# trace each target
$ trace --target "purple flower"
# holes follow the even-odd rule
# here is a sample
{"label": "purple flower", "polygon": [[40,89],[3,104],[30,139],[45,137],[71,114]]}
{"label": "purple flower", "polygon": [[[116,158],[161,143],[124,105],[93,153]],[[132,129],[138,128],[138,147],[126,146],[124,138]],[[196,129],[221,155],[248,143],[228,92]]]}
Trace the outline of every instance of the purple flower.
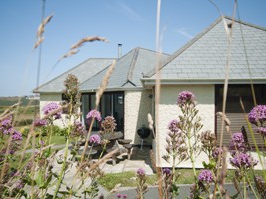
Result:
{"label": "purple flower", "polygon": [[248,115],[248,118],[250,122],[256,125],[260,125],[258,123],[262,124],[265,120],[266,122],[266,105],[258,105],[252,109]]}
{"label": "purple flower", "polygon": [[198,177],[198,179],[200,182],[204,182],[209,183],[213,182],[213,176],[211,171],[209,170],[202,170]]}
{"label": "purple flower", "polygon": [[177,101],[177,104],[181,106],[185,105],[187,103],[194,103],[194,99],[195,97],[193,93],[188,91],[183,91],[179,93]]}
{"label": "purple flower", "polygon": [[18,140],[22,140],[22,134],[19,132],[15,130],[14,131],[12,135],[12,140],[17,141]]}
{"label": "purple flower", "polygon": [[[48,104],[42,109],[45,115],[47,115],[54,111],[58,109],[60,109],[61,106],[59,104],[52,102]],[[57,112],[53,114],[55,117],[55,119],[59,119],[61,118],[62,110],[58,110]]]}
{"label": "purple flower", "polygon": [[142,176],[144,176],[146,172],[145,171],[144,169],[140,168],[137,170],[137,175]]}
{"label": "purple flower", "polygon": [[95,118],[96,120],[100,122],[102,118],[101,117],[101,113],[98,111],[94,109],[92,110],[86,115],[86,119],[90,119]]}
{"label": "purple flower", "polygon": [[257,165],[258,161],[254,160],[249,154],[243,153],[238,153],[232,158],[230,158],[230,161],[231,165],[237,168],[245,168],[247,169],[252,167],[256,165]]}
{"label": "purple flower", "polygon": [[256,132],[262,134],[260,135],[266,136],[266,127],[259,127],[255,129]]}
{"label": "purple flower", "polygon": [[181,131],[179,127],[177,126],[180,126],[180,122],[178,120],[174,119],[171,121],[170,122],[168,125],[168,129],[172,132],[175,133],[179,133]]}
{"label": "purple flower", "polygon": [[91,136],[89,140],[90,143],[95,144],[100,144],[101,143],[101,139],[99,135],[95,134]]}
{"label": "purple flower", "polygon": [[34,125],[37,127],[39,127],[47,125],[47,121],[44,119],[37,119],[34,121]]}
{"label": "purple flower", "polygon": [[246,149],[246,147],[243,135],[242,133],[236,132],[238,133],[234,133],[231,137],[230,147],[229,148],[231,153],[234,155],[235,151],[237,151],[244,152]]}
{"label": "purple flower", "polygon": [[76,120],[73,125],[73,128],[71,133],[70,134],[71,137],[76,137],[83,136],[86,132],[84,125],[80,121]]}
{"label": "purple flower", "polygon": [[171,173],[171,170],[168,168],[163,168],[162,170],[163,174],[168,175],[172,174]]}
{"label": "purple flower", "polygon": [[218,147],[217,147],[212,151],[212,155],[215,160],[218,160],[219,154],[220,152],[222,158],[223,152],[222,148]]}
{"label": "purple flower", "polygon": [[0,132],[3,132],[3,134],[8,135],[9,135],[12,129],[12,115],[9,116],[0,122]]}

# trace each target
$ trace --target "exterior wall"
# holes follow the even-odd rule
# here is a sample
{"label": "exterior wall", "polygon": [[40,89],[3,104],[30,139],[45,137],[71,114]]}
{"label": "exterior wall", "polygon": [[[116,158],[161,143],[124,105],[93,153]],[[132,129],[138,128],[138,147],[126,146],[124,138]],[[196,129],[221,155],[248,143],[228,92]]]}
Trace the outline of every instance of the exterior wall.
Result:
{"label": "exterior wall", "polygon": [[[132,143],[138,144],[141,142],[137,133],[137,129],[138,129],[144,125],[148,128],[147,115],[148,113],[152,113],[152,99],[148,96],[151,96],[152,92],[148,90],[144,90],[140,91],[125,91],[124,100],[125,103],[124,108],[124,135],[125,139],[132,139]],[[151,143],[151,138],[147,138],[147,141]]]}
{"label": "exterior wall", "polygon": [[[40,96],[40,117],[42,117],[44,116],[43,111],[42,112],[43,107],[52,102],[58,103],[59,104],[62,100],[62,94],[60,93],[52,94],[44,93],[46,94],[41,93]],[[62,128],[68,127],[67,126],[69,121],[70,120],[66,119],[66,114],[62,114],[62,118],[54,121],[54,125],[56,125]]]}
{"label": "exterior wall", "polygon": [[[176,86],[162,86],[161,88],[160,103],[158,108],[158,112],[159,116],[158,115],[159,124],[156,131],[156,136],[160,136],[155,139],[159,141],[159,146],[157,145],[159,153],[159,158],[166,154],[165,148],[166,144],[165,139],[167,135],[167,127],[169,123],[172,119],[177,119],[181,112],[179,108],[176,104],[178,94],[182,91],[186,90],[191,92],[195,95],[197,103],[197,108],[199,111],[199,116],[201,117],[203,125],[204,125],[201,131],[209,130],[214,133],[215,127],[215,89],[214,85],[180,85]],[[157,165],[161,167],[168,167],[170,165],[161,158],[159,162],[157,158]]]}

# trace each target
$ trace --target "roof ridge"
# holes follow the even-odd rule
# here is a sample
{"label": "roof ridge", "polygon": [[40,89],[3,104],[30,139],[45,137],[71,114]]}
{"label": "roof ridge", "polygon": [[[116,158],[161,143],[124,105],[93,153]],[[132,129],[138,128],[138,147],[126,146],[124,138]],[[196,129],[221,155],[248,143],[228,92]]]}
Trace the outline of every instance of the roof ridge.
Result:
{"label": "roof ridge", "polygon": [[136,63],[139,53],[140,48],[135,48],[131,64],[130,65],[129,70],[127,76],[127,81],[128,81],[132,82],[132,78],[134,70]]}

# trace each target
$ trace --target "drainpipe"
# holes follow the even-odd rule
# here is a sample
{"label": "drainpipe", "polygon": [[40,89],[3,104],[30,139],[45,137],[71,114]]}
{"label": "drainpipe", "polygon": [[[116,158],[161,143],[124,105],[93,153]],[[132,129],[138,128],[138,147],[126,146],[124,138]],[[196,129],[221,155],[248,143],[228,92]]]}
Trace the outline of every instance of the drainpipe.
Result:
{"label": "drainpipe", "polygon": [[118,59],[122,57],[122,44],[118,44]]}

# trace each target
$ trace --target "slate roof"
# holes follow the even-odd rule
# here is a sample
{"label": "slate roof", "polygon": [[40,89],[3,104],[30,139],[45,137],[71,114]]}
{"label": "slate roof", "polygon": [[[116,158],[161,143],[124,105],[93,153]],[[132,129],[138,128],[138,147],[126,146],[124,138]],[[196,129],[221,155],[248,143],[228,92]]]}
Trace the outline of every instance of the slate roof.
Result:
{"label": "slate roof", "polygon": [[[209,27],[189,42],[183,47],[174,53],[161,67],[160,72],[162,83],[193,83],[223,83],[225,76],[225,67],[227,64],[228,42],[223,17],[222,17],[217,20]],[[232,28],[232,40],[231,55],[229,59],[229,80],[232,82],[250,83],[250,78],[252,78],[255,82],[266,83],[266,29],[261,27],[239,21],[234,21]],[[154,69],[147,74],[149,78],[143,78],[144,85],[153,84],[156,78]],[[232,23],[232,19],[228,17],[224,17],[227,24]]]}
{"label": "slate roof", "polygon": [[[156,59],[159,54],[153,51],[141,48],[135,48],[116,61],[114,70],[109,80],[108,86],[107,86],[106,90],[124,90],[138,88],[142,87],[142,84],[140,80],[148,72],[155,68],[156,64]],[[80,86],[80,91],[85,92],[90,92],[93,90],[98,89],[101,84],[102,80],[106,73],[107,69],[106,68],[100,72],[84,82]],[[161,60],[165,60],[170,56],[166,54],[161,54],[160,56]]]}
{"label": "slate roof", "polygon": [[90,78],[97,73],[110,65],[115,59],[107,58],[91,58],[71,69],[61,75],[42,85],[35,89],[34,90],[33,92],[38,93],[60,93],[65,89],[64,84],[64,82],[68,74],[70,74],[75,75],[78,79],[80,84],[84,82],[86,80]]}

